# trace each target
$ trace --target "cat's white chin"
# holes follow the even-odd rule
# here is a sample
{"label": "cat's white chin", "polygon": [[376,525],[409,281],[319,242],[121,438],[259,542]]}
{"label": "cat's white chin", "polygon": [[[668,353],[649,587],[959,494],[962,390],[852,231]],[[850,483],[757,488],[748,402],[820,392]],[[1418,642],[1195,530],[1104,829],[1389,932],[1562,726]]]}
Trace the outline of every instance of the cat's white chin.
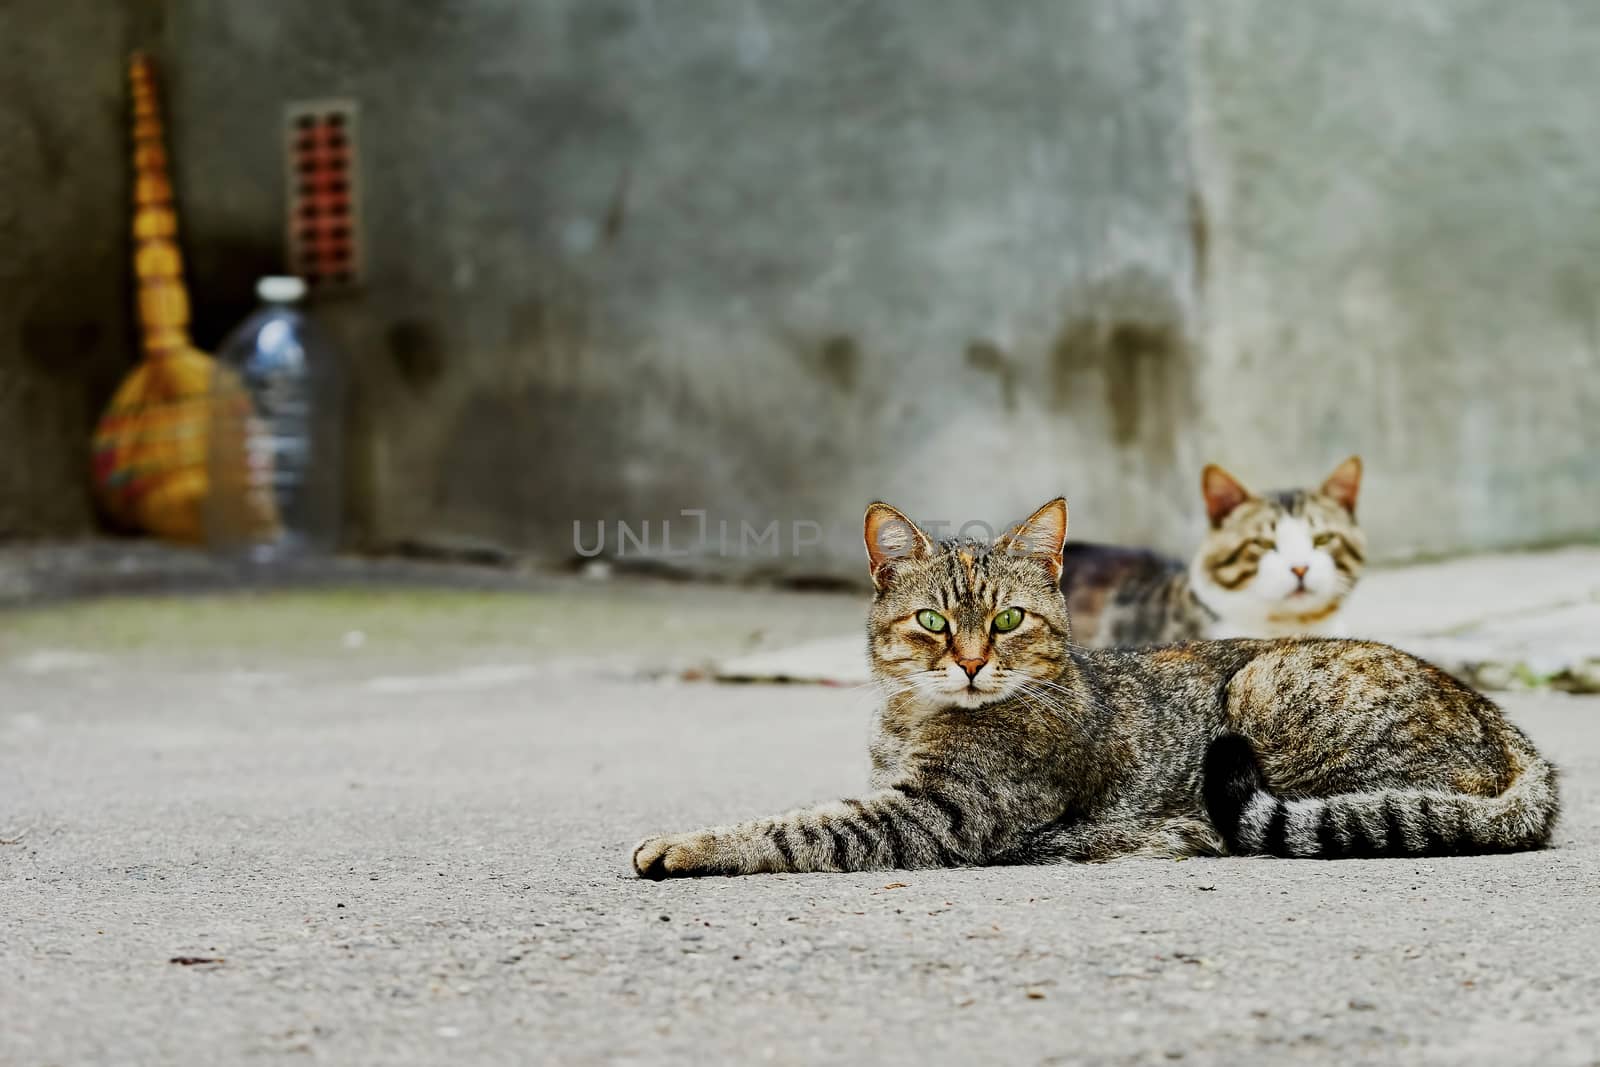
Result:
{"label": "cat's white chin", "polygon": [[1242,609],[1235,605],[1216,619],[1206,630],[1204,636],[1209,639],[1345,636],[1345,627],[1339,615],[1343,603],[1337,598],[1316,598],[1298,597],[1293,599],[1251,604]]}
{"label": "cat's white chin", "polygon": [[975,691],[968,689],[962,689],[948,694],[948,698],[952,704],[967,709],[976,709],[998,702],[1006,695],[1002,692],[995,692]]}
{"label": "cat's white chin", "polygon": [[941,694],[947,706],[954,706],[969,710],[973,710],[997,704],[1016,695],[1018,691],[1015,686],[1002,684],[993,686],[980,687],[975,689],[969,686],[955,687],[945,690]]}

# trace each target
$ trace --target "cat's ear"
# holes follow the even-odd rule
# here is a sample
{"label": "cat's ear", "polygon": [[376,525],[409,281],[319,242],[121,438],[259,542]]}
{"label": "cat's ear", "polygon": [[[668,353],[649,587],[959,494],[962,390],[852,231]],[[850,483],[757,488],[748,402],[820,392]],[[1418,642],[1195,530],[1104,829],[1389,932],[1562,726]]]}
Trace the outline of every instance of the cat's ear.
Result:
{"label": "cat's ear", "polygon": [[1353,455],[1340,464],[1322,485],[1319,492],[1334,499],[1353,517],[1355,513],[1362,472],[1362,461],[1358,455]]}
{"label": "cat's ear", "polygon": [[1063,548],[1067,530],[1068,513],[1065,498],[1058,497],[1041,507],[1026,520],[996,540],[996,548],[1012,554],[1033,557],[1048,567],[1054,580],[1059,581],[1063,567]]}
{"label": "cat's ear", "polygon": [[937,551],[937,545],[906,516],[888,504],[875,501],[866,511],[864,522],[864,536],[872,579],[875,587],[881,590],[892,574],[892,564],[897,560],[926,558]]}
{"label": "cat's ear", "polygon": [[1233,510],[1246,501],[1252,498],[1252,494],[1232,475],[1216,464],[1207,464],[1202,473],[1202,491],[1209,520],[1213,527],[1219,526]]}

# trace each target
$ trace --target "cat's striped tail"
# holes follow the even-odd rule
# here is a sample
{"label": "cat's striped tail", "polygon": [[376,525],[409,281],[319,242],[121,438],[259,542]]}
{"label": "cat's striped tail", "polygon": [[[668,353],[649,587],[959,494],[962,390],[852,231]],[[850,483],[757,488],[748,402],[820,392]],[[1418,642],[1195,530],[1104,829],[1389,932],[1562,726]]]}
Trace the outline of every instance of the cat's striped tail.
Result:
{"label": "cat's striped tail", "polygon": [[1497,796],[1479,796],[1433,789],[1396,789],[1287,800],[1271,793],[1251,742],[1238,734],[1225,734],[1211,743],[1202,770],[1202,793],[1209,816],[1232,853],[1327,859],[1476,854],[1537,849],[1548,843],[1559,808],[1555,769],[1525,745],[1517,746],[1518,773],[1509,786]]}

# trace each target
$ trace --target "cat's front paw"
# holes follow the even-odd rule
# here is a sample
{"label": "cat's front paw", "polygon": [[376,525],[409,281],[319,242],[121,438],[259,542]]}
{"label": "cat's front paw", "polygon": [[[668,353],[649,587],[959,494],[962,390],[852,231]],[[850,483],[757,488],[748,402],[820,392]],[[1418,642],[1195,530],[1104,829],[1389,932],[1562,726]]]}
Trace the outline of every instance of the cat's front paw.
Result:
{"label": "cat's front paw", "polygon": [[718,863],[718,852],[715,836],[707,830],[692,833],[665,835],[646,838],[635,848],[632,858],[633,868],[638,876],[654,880],[669,878],[733,873]]}

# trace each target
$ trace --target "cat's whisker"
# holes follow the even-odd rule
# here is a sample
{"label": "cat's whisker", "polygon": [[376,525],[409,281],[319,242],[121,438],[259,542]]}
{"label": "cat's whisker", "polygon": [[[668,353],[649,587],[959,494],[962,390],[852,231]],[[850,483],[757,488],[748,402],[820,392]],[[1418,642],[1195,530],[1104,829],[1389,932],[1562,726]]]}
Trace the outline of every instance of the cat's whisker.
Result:
{"label": "cat's whisker", "polygon": [[1024,695],[1024,699],[1031,698],[1028,702],[1035,710],[1039,710],[1041,705],[1047,710],[1062,714],[1068,714],[1073,710],[1064,705],[1053,700],[1044,692],[1029,686],[1027,687],[1019,687],[1018,692]]}
{"label": "cat's whisker", "polygon": [[1042,692],[1030,686],[1023,686],[1017,688],[1017,693],[1035,710],[1043,709],[1060,712],[1065,710]]}
{"label": "cat's whisker", "polygon": [[1104,716],[1114,715],[1114,710],[1102,703],[1088,698],[1083,694],[1042,679],[1032,678],[1023,685],[1043,687],[1041,692],[1059,693],[1067,702],[1059,705],[1051,701],[1051,706],[1060,712],[1072,714],[1081,718],[1091,712],[1098,712]]}
{"label": "cat's whisker", "polygon": [[1048,708],[1041,708],[1028,694],[1018,691],[1016,695],[1021,702],[1034,711],[1049,710]]}
{"label": "cat's whisker", "polygon": [[1058,692],[1078,703],[1083,703],[1084,699],[1083,694],[1071,690],[1054,682],[1038,678],[1031,678],[1020,684],[1032,687],[1036,687],[1042,690]]}

